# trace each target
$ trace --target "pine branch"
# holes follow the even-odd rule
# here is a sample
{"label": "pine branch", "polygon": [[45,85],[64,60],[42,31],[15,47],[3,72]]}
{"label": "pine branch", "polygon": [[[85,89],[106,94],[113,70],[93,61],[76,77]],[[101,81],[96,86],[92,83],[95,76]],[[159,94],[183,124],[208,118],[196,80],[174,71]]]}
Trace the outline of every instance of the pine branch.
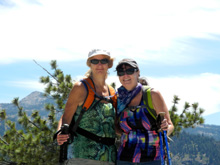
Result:
{"label": "pine branch", "polygon": [[28,118],[29,123],[30,123],[39,129],[40,129],[37,125]]}
{"label": "pine branch", "polygon": [[[22,111],[23,107],[21,107],[19,106],[19,102],[18,98],[15,98],[12,102],[18,109]],[[28,122],[30,123],[39,129],[40,129],[38,126],[27,117]]]}
{"label": "pine branch", "polygon": [[36,62],[37,61],[33,59],[34,62],[44,70],[52,77],[56,80],[59,85],[59,82],[56,77],[52,75],[52,74],[39,64]]}
{"label": "pine branch", "polygon": [[3,141],[6,145],[10,145],[3,139],[0,135],[0,140]]}

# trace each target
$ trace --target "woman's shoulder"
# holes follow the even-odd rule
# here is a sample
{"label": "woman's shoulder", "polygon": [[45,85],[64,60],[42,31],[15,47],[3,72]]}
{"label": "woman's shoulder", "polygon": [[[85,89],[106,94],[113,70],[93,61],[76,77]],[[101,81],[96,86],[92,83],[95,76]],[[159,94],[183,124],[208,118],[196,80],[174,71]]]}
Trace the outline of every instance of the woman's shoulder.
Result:
{"label": "woman's shoulder", "polygon": [[84,86],[82,82],[80,81],[76,81],[73,86],[73,88],[82,88]]}
{"label": "woman's shoulder", "polygon": [[160,91],[154,88],[152,88],[151,93],[152,98],[154,98],[157,97],[155,98],[162,97]]}
{"label": "woman's shoulder", "polygon": [[81,81],[76,81],[74,84],[72,89],[70,93],[72,95],[78,96],[82,96],[83,94],[83,96],[87,94],[86,92],[86,88],[85,87]]}

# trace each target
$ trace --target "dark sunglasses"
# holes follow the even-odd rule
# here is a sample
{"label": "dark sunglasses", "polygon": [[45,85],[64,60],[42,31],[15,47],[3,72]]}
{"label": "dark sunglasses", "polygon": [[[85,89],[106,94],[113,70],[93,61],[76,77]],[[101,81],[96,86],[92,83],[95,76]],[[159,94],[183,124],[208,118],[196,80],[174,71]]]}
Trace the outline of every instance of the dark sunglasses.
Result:
{"label": "dark sunglasses", "polygon": [[139,70],[135,68],[128,68],[130,69],[122,70],[118,70],[117,73],[118,76],[124,76],[126,72],[127,75],[131,75],[135,72]]}
{"label": "dark sunglasses", "polygon": [[99,64],[97,63],[101,62],[101,64],[105,64],[109,63],[109,60],[107,59],[103,59],[99,60],[97,59],[93,59],[89,61],[93,64]]}

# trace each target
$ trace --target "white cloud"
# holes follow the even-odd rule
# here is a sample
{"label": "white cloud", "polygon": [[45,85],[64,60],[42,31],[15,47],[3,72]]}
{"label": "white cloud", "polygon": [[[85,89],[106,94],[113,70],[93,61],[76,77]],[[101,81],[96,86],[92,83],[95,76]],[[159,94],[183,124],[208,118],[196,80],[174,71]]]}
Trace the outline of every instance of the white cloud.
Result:
{"label": "white cloud", "polygon": [[[191,37],[215,39],[212,34],[220,34],[220,25],[217,20],[220,16],[219,1],[202,1],[198,0],[194,1],[176,1],[172,0],[166,1],[148,1],[144,0],[134,1],[125,0],[119,1],[102,1],[98,0],[90,1],[77,1],[67,0],[63,2],[53,0],[41,1],[37,4],[31,4],[26,1],[13,1],[18,6],[0,12],[1,27],[0,28],[0,43],[1,47],[0,52],[0,61],[3,63],[26,59],[49,60],[54,59],[66,61],[87,58],[85,56],[90,48],[106,48],[111,50],[122,57],[127,56],[134,56],[134,53],[139,58],[144,58],[153,61],[157,60],[170,61],[165,59],[177,59],[172,57],[177,54],[172,55],[168,52],[181,52],[180,46],[185,47],[179,40],[186,40]],[[147,51],[154,51],[150,56],[144,57]],[[190,56],[182,58],[187,61],[192,60]]]}
{"label": "white cloud", "polygon": [[160,78],[149,77],[150,84],[160,91],[164,97],[165,100],[168,106],[168,108],[172,106],[171,100],[172,101],[173,100],[173,96],[175,95],[179,96],[180,100],[179,109],[182,110],[185,102],[193,103],[197,102],[199,103],[199,107],[205,109],[204,115],[212,114],[213,113],[218,112],[220,111],[219,107],[220,105],[219,101],[220,95],[220,75],[218,74],[204,73],[199,75],[193,76],[176,77]]}
{"label": "white cloud", "polygon": [[19,88],[30,89],[34,91],[43,91],[43,90],[45,87],[46,86],[41,83],[37,81],[32,80],[28,80],[28,79],[26,80],[14,81],[10,81],[7,83],[9,86]]}
{"label": "white cloud", "polygon": [[[215,113],[216,112],[220,112],[219,106],[220,106],[219,100],[220,96],[220,75],[218,74],[204,73],[203,74],[191,76],[177,77],[147,77],[151,86],[160,91],[167,105],[168,109],[170,109],[173,104],[172,102],[173,100],[173,96],[176,95],[181,99],[177,107],[178,107],[179,113],[183,110],[183,105],[184,107],[185,102],[189,102],[191,104],[195,103],[199,103],[199,108],[203,108],[205,111],[203,115],[203,116]],[[109,84],[115,81],[117,88],[120,86],[120,83],[117,76],[109,76],[107,81]]]}

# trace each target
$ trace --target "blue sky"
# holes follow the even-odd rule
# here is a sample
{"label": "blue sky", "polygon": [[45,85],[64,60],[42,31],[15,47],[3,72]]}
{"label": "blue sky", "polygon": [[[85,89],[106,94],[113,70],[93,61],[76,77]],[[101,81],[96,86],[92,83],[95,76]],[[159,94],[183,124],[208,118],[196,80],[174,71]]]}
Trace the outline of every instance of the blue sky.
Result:
{"label": "blue sky", "polygon": [[204,115],[214,114],[220,111],[220,25],[219,21],[220,15],[220,0],[169,0],[165,1],[161,0],[156,1],[140,0],[135,1],[127,0],[91,0],[82,0],[78,1],[70,0],[28,0],[0,0],[0,103],[10,103],[14,97],[23,98],[34,91],[43,91],[44,87],[39,81],[40,76],[45,76],[48,74],[33,62],[33,58],[41,65],[50,71],[50,60],[57,60],[59,67],[63,70],[65,74],[70,74],[74,80],[79,80],[88,69],[85,63],[88,52],[94,48],[101,48],[110,50],[116,60],[108,78],[108,82],[116,82],[117,86],[120,85],[114,69],[119,60],[126,57],[134,58],[139,64],[141,71],[141,76],[147,77],[151,85],[161,92],[169,109],[172,104],[173,95],[177,95],[181,98],[179,109],[181,110],[185,101],[190,103],[199,102],[200,107],[205,109]]}

